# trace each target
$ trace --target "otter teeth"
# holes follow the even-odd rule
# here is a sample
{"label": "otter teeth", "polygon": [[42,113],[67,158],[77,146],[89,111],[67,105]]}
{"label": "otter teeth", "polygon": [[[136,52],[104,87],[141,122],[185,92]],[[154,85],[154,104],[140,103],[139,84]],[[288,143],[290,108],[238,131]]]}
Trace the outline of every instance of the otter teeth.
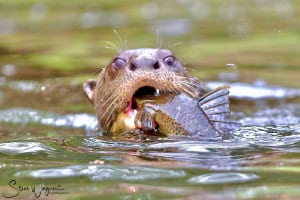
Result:
{"label": "otter teeth", "polygon": [[154,95],[155,96],[159,96],[160,94],[160,90],[158,89],[156,89]]}

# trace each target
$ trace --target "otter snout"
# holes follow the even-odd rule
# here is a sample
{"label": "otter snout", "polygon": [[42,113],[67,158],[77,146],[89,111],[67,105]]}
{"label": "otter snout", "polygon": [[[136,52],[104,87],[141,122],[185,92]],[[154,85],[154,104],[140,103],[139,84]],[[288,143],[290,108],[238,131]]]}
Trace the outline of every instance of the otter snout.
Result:
{"label": "otter snout", "polygon": [[132,60],[130,64],[129,69],[132,71],[134,71],[138,69],[151,69],[149,70],[155,69],[159,69],[160,67],[160,65],[157,59],[145,58],[137,58],[133,60]]}

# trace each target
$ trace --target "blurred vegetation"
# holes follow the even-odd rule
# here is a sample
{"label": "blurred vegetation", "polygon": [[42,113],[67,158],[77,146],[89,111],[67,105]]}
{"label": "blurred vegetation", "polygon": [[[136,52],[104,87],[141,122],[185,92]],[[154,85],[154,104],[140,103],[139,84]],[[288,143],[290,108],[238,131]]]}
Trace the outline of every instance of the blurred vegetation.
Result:
{"label": "blurred vegetation", "polygon": [[[218,78],[219,73],[228,71],[225,64],[232,63],[237,64],[240,75],[240,81],[252,81],[258,78],[262,78],[272,83],[296,87],[300,87],[298,79],[300,59],[298,55],[300,51],[300,2],[295,0],[258,0],[254,1],[238,0],[219,1],[215,0],[202,0],[130,1],[102,1],[92,0],[88,1],[28,0],[0,0],[0,68],[2,75],[20,79],[27,79],[65,75],[79,76],[84,75],[95,76],[99,70],[116,54],[115,50],[106,48],[108,41],[124,48],[122,43],[126,43],[128,48],[159,47],[162,39],[162,47],[171,49],[179,59],[183,61],[193,74],[204,80]],[[17,74],[6,73],[7,65],[17,68]],[[117,30],[123,41],[119,41],[113,29]]]}

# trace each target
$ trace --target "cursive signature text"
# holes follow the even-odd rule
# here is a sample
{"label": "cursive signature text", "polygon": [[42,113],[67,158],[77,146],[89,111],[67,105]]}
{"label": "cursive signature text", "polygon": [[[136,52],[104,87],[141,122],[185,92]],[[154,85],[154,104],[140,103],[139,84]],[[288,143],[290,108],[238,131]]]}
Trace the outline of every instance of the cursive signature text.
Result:
{"label": "cursive signature text", "polygon": [[8,184],[11,189],[12,190],[7,193],[3,193],[2,196],[5,198],[13,198],[18,196],[23,192],[29,192],[33,193],[36,198],[40,198],[43,193],[45,196],[49,196],[49,194],[66,194],[65,190],[64,189],[60,184],[54,185],[45,185],[43,182],[43,180],[40,180],[40,184],[38,185],[28,186],[30,185],[18,185],[16,180],[14,179],[12,180],[10,180]]}

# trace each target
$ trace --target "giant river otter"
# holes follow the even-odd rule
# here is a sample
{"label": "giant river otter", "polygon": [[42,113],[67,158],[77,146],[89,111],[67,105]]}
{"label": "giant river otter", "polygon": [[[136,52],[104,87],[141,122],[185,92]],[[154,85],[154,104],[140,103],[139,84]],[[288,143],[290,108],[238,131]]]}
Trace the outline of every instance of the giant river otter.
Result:
{"label": "giant river otter", "polygon": [[[108,133],[117,134],[124,131],[140,129],[145,131],[174,125],[174,119],[176,123],[183,126],[182,130],[187,126],[193,126],[198,127],[199,135],[207,135],[214,137],[226,132],[236,129],[235,123],[229,120],[228,93],[227,87],[222,88],[208,94],[201,98],[201,86],[200,81],[189,76],[185,68],[174,56],[168,49],[154,49],[144,48],[142,49],[125,50],[119,53],[101,72],[97,80],[88,80],[83,86],[84,91],[88,98],[94,105],[101,130]],[[164,120],[154,121],[159,118],[153,118],[153,123],[146,123],[147,119],[141,118],[149,104],[144,104],[145,97],[152,97],[159,96],[174,99],[177,101],[166,100],[165,103],[168,109],[161,106],[152,112],[164,113],[159,115],[168,120]],[[169,112],[179,106],[185,112],[177,113]],[[188,134],[190,129],[172,134]],[[205,111],[204,106],[210,106],[209,112]],[[161,130],[174,131],[179,130],[170,128]],[[156,100],[152,98],[152,105],[157,104]],[[197,120],[197,112],[203,116]],[[180,100],[177,100],[176,95],[181,95]],[[177,116],[181,116],[181,121],[175,118]],[[188,100],[195,103],[184,103]],[[209,132],[203,133],[199,133],[206,130]],[[195,123],[184,123],[188,121]],[[220,113],[220,106],[223,110]],[[169,134],[167,131],[162,134]],[[198,133],[189,133],[194,135]]]}

